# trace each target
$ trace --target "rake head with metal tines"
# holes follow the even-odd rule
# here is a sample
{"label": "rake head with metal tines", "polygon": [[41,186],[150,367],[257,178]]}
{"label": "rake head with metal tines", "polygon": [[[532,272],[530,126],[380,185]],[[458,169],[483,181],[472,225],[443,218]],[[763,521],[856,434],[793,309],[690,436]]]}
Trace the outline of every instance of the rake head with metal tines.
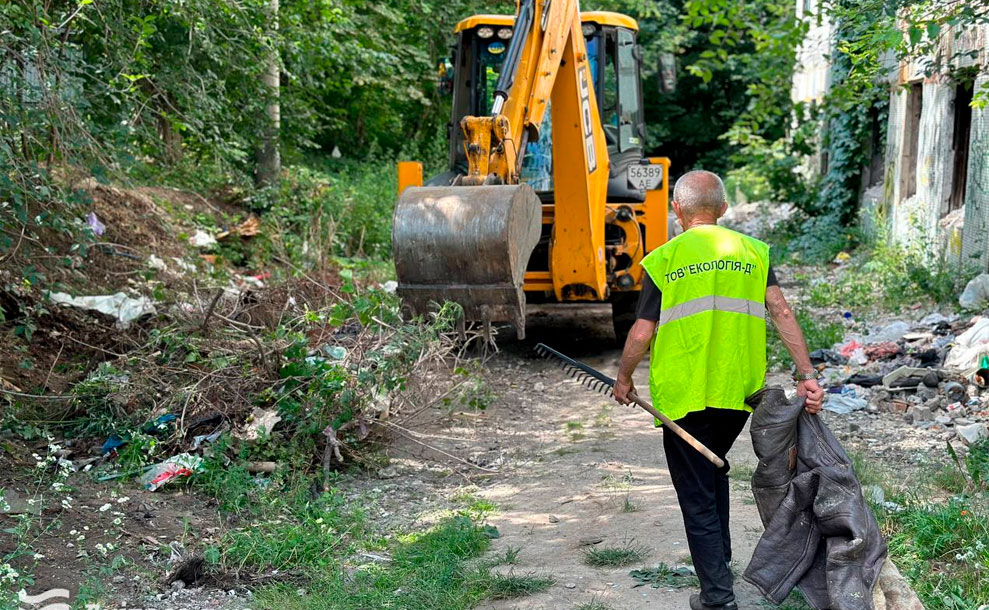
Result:
{"label": "rake head with metal tines", "polygon": [[557,360],[565,372],[584,386],[609,396],[613,396],[613,388],[615,380],[585,364],[571,358],[541,343],[535,347],[537,353],[544,357],[551,357]]}
{"label": "rake head with metal tines", "polygon": [[[545,357],[551,357],[559,361],[566,372],[583,384],[588,387],[612,396],[615,380],[585,364],[571,358],[541,343],[535,347],[537,353]],[[637,405],[662,422],[668,430],[682,438],[718,468],[724,468],[724,461],[668,417],[640,398],[633,392],[629,392],[628,398]]]}

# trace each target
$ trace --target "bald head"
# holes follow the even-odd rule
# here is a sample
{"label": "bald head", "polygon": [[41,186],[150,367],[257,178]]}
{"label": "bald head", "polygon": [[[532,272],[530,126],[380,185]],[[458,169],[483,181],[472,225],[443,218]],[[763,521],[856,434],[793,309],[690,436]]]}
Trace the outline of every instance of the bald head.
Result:
{"label": "bald head", "polygon": [[725,188],[721,179],[714,173],[703,170],[694,170],[685,174],[678,179],[674,187],[673,200],[674,204],[682,223],[703,219],[713,223],[723,214],[727,201]]}

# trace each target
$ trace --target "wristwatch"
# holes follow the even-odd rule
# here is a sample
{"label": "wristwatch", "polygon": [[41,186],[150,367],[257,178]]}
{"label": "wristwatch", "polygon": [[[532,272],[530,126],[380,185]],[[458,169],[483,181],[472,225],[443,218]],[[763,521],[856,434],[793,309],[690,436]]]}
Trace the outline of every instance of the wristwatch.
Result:
{"label": "wristwatch", "polygon": [[795,382],[810,380],[816,380],[820,378],[820,377],[817,371],[812,372],[814,373],[794,373],[792,377]]}

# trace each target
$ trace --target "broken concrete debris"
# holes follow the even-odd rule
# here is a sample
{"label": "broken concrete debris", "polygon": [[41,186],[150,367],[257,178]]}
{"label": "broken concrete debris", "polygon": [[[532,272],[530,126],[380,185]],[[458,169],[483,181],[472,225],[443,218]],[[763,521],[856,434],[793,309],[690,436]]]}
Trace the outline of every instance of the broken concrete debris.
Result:
{"label": "broken concrete debris", "polygon": [[964,452],[971,445],[989,437],[989,388],[984,387],[989,379],[989,318],[978,317],[966,319],[934,313],[915,321],[899,320],[863,334],[850,334],[831,349],[817,350],[811,354],[812,361],[821,373],[822,382],[828,393],[824,409],[842,416],[860,412],[862,416],[853,416],[846,430],[858,436],[870,436],[873,432],[867,418],[890,414],[913,426],[920,435],[932,435],[938,443],[958,438],[958,450]]}

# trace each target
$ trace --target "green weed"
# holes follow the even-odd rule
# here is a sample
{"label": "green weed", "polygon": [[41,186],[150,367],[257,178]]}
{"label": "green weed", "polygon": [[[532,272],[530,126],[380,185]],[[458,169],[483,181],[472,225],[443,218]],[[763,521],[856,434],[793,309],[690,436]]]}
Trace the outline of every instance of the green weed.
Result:
{"label": "green weed", "polygon": [[470,562],[479,557],[490,545],[492,529],[475,523],[465,517],[451,517],[425,532],[400,537],[393,550],[391,562],[359,566],[348,575],[339,563],[332,569],[323,571],[306,587],[315,594],[302,596],[297,593],[297,585],[285,584],[262,588],[256,595],[258,607],[275,610],[359,610],[370,608],[401,608],[411,610],[464,610],[472,608],[485,598],[510,591],[522,593],[525,583],[520,581],[509,586],[490,576],[486,571],[471,567]]}
{"label": "green weed", "polygon": [[506,574],[494,574],[489,577],[488,588],[488,596],[492,599],[510,599],[532,595],[546,590],[556,582],[548,576],[542,576],[532,573],[520,575],[510,573]]}
{"label": "green weed", "polygon": [[589,547],[584,552],[584,563],[596,567],[618,567],[625,566],[640,562],[644,559],[648,551],[644,546],[635,543],[634,538],[625,540],[620,546],[604,547]]}
{"label": "green weed", "polygon": [[690,568],[684,567],[671,567],[664,563],[659,563],[656,568],[646,568],[630,571],[629,576],[638,584],[633,586],[649,585],[653,588],[676,589],[699,586],[699,581]]}

